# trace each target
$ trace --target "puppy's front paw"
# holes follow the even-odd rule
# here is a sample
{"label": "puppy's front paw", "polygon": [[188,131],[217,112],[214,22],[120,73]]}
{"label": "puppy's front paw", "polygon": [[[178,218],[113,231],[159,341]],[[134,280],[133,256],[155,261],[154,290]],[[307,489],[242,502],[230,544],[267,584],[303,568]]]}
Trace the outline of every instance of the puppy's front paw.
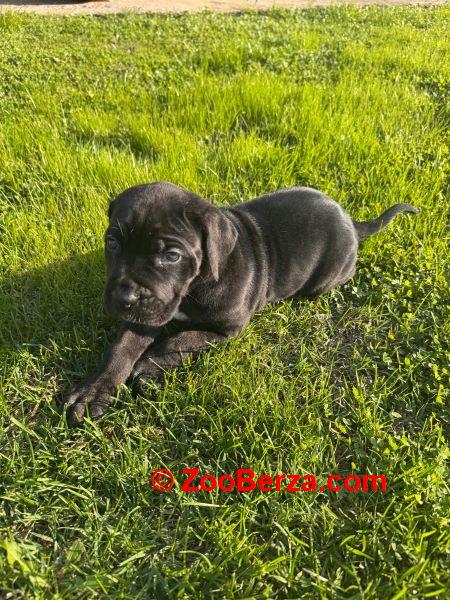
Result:
{"label": "puppy's front paw", "polygon": [[69,391],[63,400],[66,406],[67,421],[70,427],[74,427],[80,424],[88,416],[93,420],[99,419],[108,409],[112,402],[114,391],[109,385],[104,382],[90,382],[82,383]]}

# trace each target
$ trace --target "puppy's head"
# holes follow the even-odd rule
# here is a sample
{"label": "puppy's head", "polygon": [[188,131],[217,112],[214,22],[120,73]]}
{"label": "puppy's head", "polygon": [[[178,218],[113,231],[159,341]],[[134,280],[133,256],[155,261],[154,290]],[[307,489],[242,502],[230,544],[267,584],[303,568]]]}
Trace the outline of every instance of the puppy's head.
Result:
{"label": "puppy's head", "polygon": [[111,204],[109,210],[109,225],[105,235],[105,253],[108,275],[105,293],[105,306],[111,315],[126,321],[158,326],[170,321],[190,287],[197,278],[202,282],[217,281],[236,242],[237,232],[232,222],[220,210],[189,191],[169,183],[160,182],[131,188],[119,195]]}

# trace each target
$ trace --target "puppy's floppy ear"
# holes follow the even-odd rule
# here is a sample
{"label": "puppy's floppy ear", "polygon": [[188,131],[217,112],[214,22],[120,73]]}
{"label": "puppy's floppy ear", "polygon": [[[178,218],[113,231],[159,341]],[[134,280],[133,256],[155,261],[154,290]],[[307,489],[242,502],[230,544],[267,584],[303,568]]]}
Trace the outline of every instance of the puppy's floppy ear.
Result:
{"label": "puppy's floppy ear", "polygon": [[204,213],[204,252],[206,255],[206,260],[213,278],[218,281],[219,275],[235,245],[238,236],[238,232],[232,221],[218,209],[214,207]]}

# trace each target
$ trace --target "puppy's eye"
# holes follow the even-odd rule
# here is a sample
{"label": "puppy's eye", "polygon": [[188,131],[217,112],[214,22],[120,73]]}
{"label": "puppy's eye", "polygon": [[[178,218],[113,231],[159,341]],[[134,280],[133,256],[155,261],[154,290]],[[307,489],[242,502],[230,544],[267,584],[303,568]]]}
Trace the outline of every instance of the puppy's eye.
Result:
{"label": "puppy's eye", "polygon": [[114,238],[108,237],[106,240],[106,249],[110,251],[117,251],[120,247],[120,243]]}
{"label": "puppy's eye", "polygon": [[176,251],[166,251],[164,254],[164,259],[168,261],[168,262],[175,263],[179,261],[181,257],[180,253]]}

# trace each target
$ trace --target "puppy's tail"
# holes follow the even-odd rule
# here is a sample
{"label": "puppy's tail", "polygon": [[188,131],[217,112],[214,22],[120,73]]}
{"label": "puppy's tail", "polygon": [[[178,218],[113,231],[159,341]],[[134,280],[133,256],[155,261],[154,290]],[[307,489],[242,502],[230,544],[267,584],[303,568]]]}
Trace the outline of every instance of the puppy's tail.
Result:
{"label": "puppy's tail", "polygon": [[377,233],[391,222],[399,213],[404,211],[417,214],[420,211],[410,204],[400,203],[389,208],[377,218],[371,221],[361,222],[353,221],[353,222],[359,241]]}

